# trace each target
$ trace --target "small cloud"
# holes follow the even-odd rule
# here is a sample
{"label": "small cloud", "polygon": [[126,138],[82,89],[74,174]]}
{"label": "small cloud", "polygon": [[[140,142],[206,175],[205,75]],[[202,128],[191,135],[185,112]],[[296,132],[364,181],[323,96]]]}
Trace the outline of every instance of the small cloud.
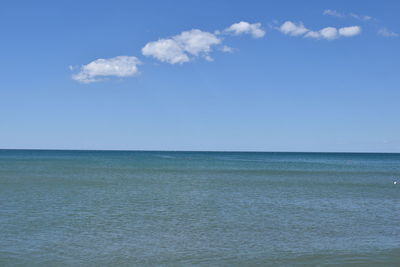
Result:
{"label": "small cloud", "polygon": [[171,64],[182,63],[187,62],[190,60],[188,56],[183,49],[175,40],[171,39],[161,39],[154,42],[147,43],[142,49],[142,54],[146,56],[151,56],[157,59],[162,62],[167,62]]}
{"label": "small cloud", "polygon": [[80,71],[76,74],[72,75],[72,79],[84,83],[88,83],[97,82],[103,80],[98,77],[109,77],[113,76],[118,77],[124,77],[133,76],[138,74],[138,70],[137,65],[142,64],[136,57],[132,56],[117,56],[117,57],[106,59],[98,59],[80,67]]}
{"label": "small cloud", "polygon": [[231,26],[224,30],[224,32],[229,33],[235,35],[249,34],[253,36],[252,37],[256,38],[260,38],[264,36],[265,34],[265,30],[261,28],[261,23],[257,23],[251,24],[247,22],[241,21],[242,22],[232,24]]}
{"label": "small cloud", "polygon": [[357,20],[368,21],[373,19],[373,17],[366,15],[361,15],[354,13],[341,13],[335,10],[327,9],[326,8],[323,12],[324,15],[333,16],[333,17],[342,18],[351,17],[357,19]]}
{"label": "small cloud", "polygon": [[378,35],[380,35],[386,37],[399,37],[400,35],[400,34],[389,30],[386,28],[381,28],[380,30],[379,28]]}
{"label": "small cloud", "polygon": [[332,40],[337,38],[338,36],[338,32],[336,28],[332,27],[328,27],[321,29],[319,32],[320,34],[323,39]]}
{"label": "small cloud", "polygon": [[357,26],[352,26],[348,27],[344,27],[337,29],[334,27],[327,27],[322,29],[318,31],[311,31],[306,34],[305,37],[309,38],[320,39],[333,40],[343,36],[344,37],[351,37],[357,35],[361,33],[361,27]]}
{"label": "small cloud", "polygon": [[304,26],[301,22],[297,23],[289,21],[286,21],[277,29],[284,34],[294,36],[303,36],[307,38],[321,39],[332,40],[336,39],[342,36],[344,37],[348,37],[357,35],[361,33],[361,27],[357,26],[344,27],[338,29],[334,27],[326,27],[320,30],[316,31],[310,30]]}
{"label": "small cloud", "polygon": [[346,37],[349,37],[357,35],[361,33],[361,27],[357,26],[352,26],[348,27],[344,27],[339,29],[339,35]]}
{"label": "small cloud", "polygon": [[208,55],[204,55],[206,56],[204,57],[206,61],[211,62],[215,61],[214,60],[211,56]]}
{"label": "small cloud", "polygon": [[307,33],[304,37],[308,38],[321,39],[332,40],[338,38],[338,31],[336,28],[332,27],[326,27],[318,31],[311,31]]}
{"label": "small cloud", "polygon": [[212,49],[212,46],[220,44],[223,41],[214,34],[196,29],[183,32],[180,34],[169,38],[147,43],[142,49],[142,54],[146,56],[151,56],[162,62],[173,64],[188,62],[195,56],[201,56],[208,60],[212,59],[209,55]]}
{"label": "small cloud", "polygon": [[304,37],[317,39],[321,38],[321,35],[319,31],[311,31],[307,32],[304,36]]}
{"label": "small cloud", "polygon": [[307,28],[305,28],[302,22],[296,23],[289,21],[286,21],[277,29],[286,35],[297,36],[301,35],[309,31]]}
{"label": "small cloud", "polygon": [[336,10],[327,9],[322,12],[324,13],[322,14],[336,17],[340,17],[341,18],[345,16],[345,15],[336,11]]}
{"label": "small cloud", "polygon": [[221,52],[222,51],[226,53],[233,53],[234,49],[233,48],[226,45],[225,45],[221,48]]}
{"label": "small cloud", "polygon": [[372,17],[367,15],[360,15],[353,13],[349,13],[349,16],[359,20],[366,21],[368,21],[372,19]]}

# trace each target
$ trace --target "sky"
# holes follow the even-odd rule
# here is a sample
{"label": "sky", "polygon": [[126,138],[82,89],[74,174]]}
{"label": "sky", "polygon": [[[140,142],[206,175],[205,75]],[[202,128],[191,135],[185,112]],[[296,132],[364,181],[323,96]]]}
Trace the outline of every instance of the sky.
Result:
{"label": "sky", "polygon": [[5,1],[0,6],[0,148],[31,149],[178,150],[237,151],[370,152],[400,152],[400,1],[277,1],[118,1]]}

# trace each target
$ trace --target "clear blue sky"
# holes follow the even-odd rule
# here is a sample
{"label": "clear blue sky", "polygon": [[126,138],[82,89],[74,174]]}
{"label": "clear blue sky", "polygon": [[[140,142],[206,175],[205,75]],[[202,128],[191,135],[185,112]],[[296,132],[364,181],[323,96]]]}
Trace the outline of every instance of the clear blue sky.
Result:
{"label": "clear blue sky", "polygon": [[[400,152],[400,5],[399,1],[278,1],[2,1],[0,12],[1,47],[0,54],[0,148],[100,149],[301,151]],[[193,50],[178,50],[188,61],[171,64],[173,58],[161,60],[161,56],[171,56],[170,51],[152,50],[146,53],[141,50],[146,44],[160,40],[177,40],[181,33],[197,28],[216,42],[208,48],[196,43],[199,53]],[[129,74],[96,76],[100,72],[85,72],[92,81],[86,82],[71,78],[80,73],[90,62],[100,59],[108,60],[120,56],[136,60]],[[341,28],[359,26],[349,30],[352,36],[336,35],[331,40],[324,38],[320,30],[327,27]],[[242,20],[266,33],[256,36],[250,31],[235,32],[230,26]],[[286,31],[281,27],[286,20],[292,22],[295,30],[305,28],[304,32]]]}

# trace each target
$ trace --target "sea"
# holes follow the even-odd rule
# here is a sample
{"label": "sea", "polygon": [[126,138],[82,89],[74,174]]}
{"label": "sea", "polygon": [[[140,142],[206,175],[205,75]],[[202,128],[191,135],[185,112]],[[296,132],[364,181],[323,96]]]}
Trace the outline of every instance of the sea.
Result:
{"label": "sea", "polygon": [[328,153],[195,152],[131,151],[13,150],[0,150],[0,266],[305,266],[400,266],[400,154]]}

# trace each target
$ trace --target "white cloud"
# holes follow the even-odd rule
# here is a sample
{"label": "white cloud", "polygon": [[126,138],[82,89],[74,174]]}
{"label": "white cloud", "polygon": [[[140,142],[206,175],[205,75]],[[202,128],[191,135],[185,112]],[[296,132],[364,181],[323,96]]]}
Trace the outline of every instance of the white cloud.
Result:
{"label": "white cloud", "polygon": [[167,62],[171,64],[187,62],[190,60],[188,56],[183,49],[175,40],[171,39],[160,39],[160,40],[148,43],[142,48],[142,54],[146,56],[151,56],[163,62]]}
{"label": "white cloud", "polygon": [[261,28],[261,23],[257,23],[251,24],[247,22],[241,21],[242,22],[232,24],[231,26],[226,29],[225,28],[225,32],[230,33],[234,35],[248,34],[252,35],[252,37],[256,38],[260,38],[264,36],[265,35],[265,31]]}
{"label": "white cloud", "polygon": [[352,26],[348,27],[345,27],[337,29],[333,27],[327,27],[322,29],[318,31],[311,31],[306,34],[305,37],[310,38],[331,40],[336,39],[343,36],[344,37],[351,37],[357,35],[361,33],[361,27],[357,26]]}
{"label": "white cloud", "polygon": [[204,56],[205,60],[211,62],[215,60],[211,57],[212,56],[207,55]]}
{"label": "white cloud", "polygon": [[334,27],[328,27],[321,29],[319,32],[322,38],[329,40],[332,40],[337,38],[338,36],[338,30]]}
{"label": "white cloud", "polygon": [[349,37],[357,35],[361,33],[361,27],[357,26],[352,26],[348,27],[344,27],[339,29],[339,34],[342,36]]}
{"label": "white cloud", "polygon": [[303,34],[309,31],[308,29],[304,27],[303,23],[300,22],[296,24],[296,23],[290,21],[286,21],[279,27],[279,31],[287,35],[296,36],[302,35]]}
{"label": "white cloud", "polygon": [[72,79],[84,83],[89,83],[103,80],[99,77],[115,76],[118,77],[124,77],[133,76],[138,74],[138,69],[137,65],[142,64],[136,57],[130,56],[117,56],[117,57],[106,59],[98,59],[80,67],[80,72],[72,76]]}
{"label": "white cloud", "polygon": [[335,10],[327,9],[323,11],[323,14],[326,15],[332,16],[340,18],[351,17],[360,20],[364,21],[368,21],[374,19],[370,16],[364,15],[360,15],[355,13],[351,13],[345,14],[347,13],[341,13]]}
{"label": "white cloud", "polygon": [[311,31],[306,34],[305,37],[309,38],[320,39],[332,40],[338,38],[339,36],[338,31],[336,28],[332,27],[326,27],[318,31]]}
{"label": "white cloud", "polygon": [[359,20],[368,21],[372,19],[372,17],[370,16],[364,15],[360,15],[353,13],[349,13],[349,16],[355,18]]}
{"label": "white cloud", "polygon": [[297,23],[290,21],[286,21],[277,29],[284,34],[294,36],[303,36],[308,38],[321,39],[331,40],[336,39],[342,36],[347,37],[354,36],[360,34],[361,30],[360,26],[355,26],[345,27],[338,29],[334,27],[326,27],[322,29],[317,31],[313,31],[306,28],[301,22]]}
{"label": "white cloud", "polygon": [[311,31],[307,32],[304,36],[304,37],[317,39],[321,38],[321,35],[319,31]]}
{"label": "white cloud", "polygon": [[389,30],[386,28],[381,28],[380,30],[379,28],[378,34],[385,37],[399,37],[400,35],[400,34]]}
{"label": "white cloud", "polygon": [[231,53],[235,50],[233,48],[226,45],[224,45],[221,49],[223,52],[227,53]]}
{"label": "white cloud", "polygon": [[335,10],[334,10],[327,9],[323,11],[323,13],[324,15],[328,15],[338,17],[342,17],[346,16],[344,14],[340,13]]}
{"label": "white cloud", "polygon": [[[328,15],[337,17],[346,18],[353,18],[364,22],[373,21],[377,22],[377,21],[374,17],[366,15],[362,15],[354,13],[340,13],[335,10],[326,9],[323,12],[324,15]],[[361,28],[357,26],[354,26],[350,27],[346,27],[339,29],[339,33],[340,35],[348,37],[360,34],[361,30]],[[384,27],[382,27],[378,30],[377,34],[386,37],[396,37],[400,36],[400,34],[395,32],[391,31]]]}
{"label": "white cloud", "polygon": [[212,49],[212,46],[220,44],[221,40],[214,34],[196,29],[183,32],[180,34],[167,39],[161,39],[157,41],[147,43],[142,49],[143,56],[151,56],[163,62],[166,62],[172,64],[188,62],[193,58],[189,56],[203,56],[206,60],[211,61],[212,59],[209,55]]}
{"label": "white cloud", "polygon": [[194,30],[182,32],[181,34],[174,37],[175,41],[187,52],[191,54],[196,56],[202,53],[207,53],[211,51],[211,46],[216,45],[221,43],[221,40],[213,34],[208,32],[204,32],[200,30],[194,29]]}

